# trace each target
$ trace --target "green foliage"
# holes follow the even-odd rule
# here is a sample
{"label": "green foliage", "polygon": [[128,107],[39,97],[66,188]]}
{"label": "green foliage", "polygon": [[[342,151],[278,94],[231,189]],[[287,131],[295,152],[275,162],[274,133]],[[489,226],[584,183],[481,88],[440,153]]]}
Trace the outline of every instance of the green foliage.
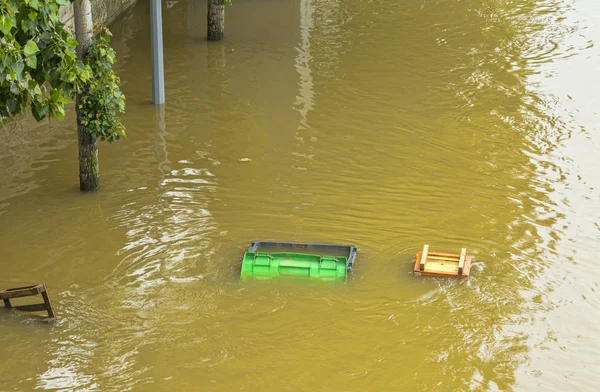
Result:
{"label": "green foliage", "polygon": [[120,81],[113,71],[112,66],[116,61],[115,51],[110,47],[110,39],[112,35],[107,27],[102,27],[93,39],[85,62],[91,71],[93,75],[84,86],[80,94],[79,109],[80,122],[93,137],[111,143],[125,135],[125,129],[118,114],[125,112],[125,98],[119,87]]}
{"label": "green foliage", "polygon": [[17,114],[25,114],[28,105],[34,117],[39,121],[47,117],[63,118],[64,114],[64,104],[68,103],[80,81],[79,75],[90,74],[82,62],[77,61],[75,50],[77,42],[58,19],[58,9],[60,5],[65,4],[65,0],[0,0],[0,120],[5,124],[7,118]]}
{"label": "green foliage", "polygon": [[111,69],[116,60],[114,50],[109,46],[111,33],[106,29],[102,29],[92,43],[89,54],[83,62],[77,60],[75,49],[78,43],[60,21],[58,15],[59,6],[67,4],[67,0],[0,0],[0,119],[5,126],[6,120],[12,116],[26,113],[28,106],[36,120],[40,121],[45,118],[64,118],[64,105],[73,100],[76,91],[81,95],[79,112],[80,118],[87,131],[96,138],[111,142],[125,135],[125,130],[117,114],[125,110],[125,98],[119,87],[119,79]]}

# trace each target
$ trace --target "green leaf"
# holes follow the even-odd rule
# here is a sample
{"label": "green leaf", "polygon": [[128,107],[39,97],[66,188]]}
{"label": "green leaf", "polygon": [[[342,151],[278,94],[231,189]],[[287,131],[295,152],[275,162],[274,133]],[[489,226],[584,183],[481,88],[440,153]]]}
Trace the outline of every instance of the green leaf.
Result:
{"label": "green leaf", "polygon": [[62,120],[64,118],[65,114],[64,107],[63,109],[62,105],[61,105],[56,107],[56,117],[60,120]]}
{"label": "green leaf", "polygon": [[6,105],[10,113],[15,113],[17,110],[17,102],[15,99],[11,98],[6,101]]}
{"label": "green leaf", "polygon": [[57,4],[63,6],[67,4],[67,1],[65,0],[55,0]]}
{"label": "green leaf", "polygon": [[40,36],[40,40],[43,42],[47,43],[50,42],[51,38],[52,38],[51,34],[47,31],[44,31]]}
{"label": "green leaf", "polygon": [[70,37],[67,39],[67,43],[69,47],[76,48],[74,47],[78,46],[78,41],[72,37]]}
{"label": "green leaf", "polygon": [[32,56],[27,58],[26,63],[30,68],[35,69],[37,66],[37,58],[36,56]]}
{"label": "green leaf", "polygon": [[29,0],[29,6],[34,9],[37,10],[39,9],[39,0]]}
{"label": "green leaf", "polygon": [[38,102],[34,102],[31,107],[33,116],[38,122],[45,118],[48,113],[48,106],[42,105],[42,104]]}
{"label": "green leaf", "polygon": [[39,52],[39,48],[37,44],[32,40],[29,40],[26,44],[23,49],[23,51],[26,56],[30,56],[38,53]]}
{"label": "green leaf", "polygon": [[19,60],[18,61],[11,64],[11,68],[15,73],[17,75],[17,79],[18,79],[22,72],[24,68],[24,64],[23,61]]}
{"label": "green leaf", "polygon": [[0,64],[4,67],[8,66],[10,62],[9,56],[6,54],[2,52],[0,52]]}
{"label": "green leaf", "polygon": [[7,16],[3,14],[0,18],[0,31],[2,31],[7,37],[10,33],[10,29],[11,30],[14,24],[14,21],[12,17],[7,17]]}

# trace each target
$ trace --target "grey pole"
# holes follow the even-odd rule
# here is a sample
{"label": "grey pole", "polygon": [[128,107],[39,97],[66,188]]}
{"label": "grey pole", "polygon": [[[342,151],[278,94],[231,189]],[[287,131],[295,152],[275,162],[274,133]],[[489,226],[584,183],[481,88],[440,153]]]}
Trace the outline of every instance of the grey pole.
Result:
{"label": "grey pole", "polygon": [[152,67],[152,86],[153,104],[165,104],[164,76],[163,47],[162,32],[162,21],[161,0],[151,0],[151,45]]}

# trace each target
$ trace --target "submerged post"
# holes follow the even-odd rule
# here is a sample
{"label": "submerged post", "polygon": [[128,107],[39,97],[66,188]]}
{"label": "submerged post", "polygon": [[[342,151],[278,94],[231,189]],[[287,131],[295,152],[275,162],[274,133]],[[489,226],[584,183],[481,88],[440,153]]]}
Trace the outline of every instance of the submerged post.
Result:
{"label": "submerged post", "polygon": [[152,86],[153,104],[165,104],[164,78],[163,44],[162,33],[162,21],[161,0],[151,0],[151,45],[152,67]]}

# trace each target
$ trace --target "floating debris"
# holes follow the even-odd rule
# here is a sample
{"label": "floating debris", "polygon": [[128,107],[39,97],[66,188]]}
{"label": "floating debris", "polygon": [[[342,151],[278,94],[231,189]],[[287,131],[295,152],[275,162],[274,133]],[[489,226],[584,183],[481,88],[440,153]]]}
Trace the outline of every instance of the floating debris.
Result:
{"label": "floating debris", "polygon": [[470,268],[472,257],[466,255],[466,248],[462,248],[460,254],[439,253],[429,252],[429,245],[425,245],[422,251],[419,252],[414,266],[414,272],[419,273],[423,276],[452,277],[468,277],[469,275]]}
{"label": "floating debris", "polygon": [[[0,290],[0,299],[3,301],[6,308],[13,308],[20,311],[27,312],[39,312],[43,311],[47,312],[47,317],[42,320],[50,322],[54,321],[55,317],[48,295],[47,289],[45,284],[39,284],[41,285],[36,285]],[[38,295],[39,293],[45,302],[40,304],[16,305],[16,306],[11,303],[11,299],[27,297]]]}
{"label": "floating debris", "polygon": [[241,273],[241,278],[268,279],[278,277],[297,277],[313,279],[328,280],[346,279],[347,273],[351,270],[357,251],[356,246],[346,245],[335,245],[257,241],[252,243],[245,254],[242,262]]}

